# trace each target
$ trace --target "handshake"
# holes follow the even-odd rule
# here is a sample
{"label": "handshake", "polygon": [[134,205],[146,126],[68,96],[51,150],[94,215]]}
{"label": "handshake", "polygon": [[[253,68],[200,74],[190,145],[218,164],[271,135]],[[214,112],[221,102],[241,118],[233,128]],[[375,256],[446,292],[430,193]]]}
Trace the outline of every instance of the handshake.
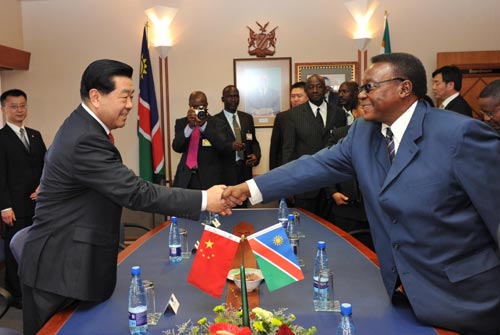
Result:
{"label": "handshake", "polygon": [[250,196],[250,192],[247,183],[242,183],[234,186],[216,185],[212,187],[207,190],[207,203],[206,210],[212,212],[218,213],[223,216],[233,214],[231,209],[238,205],[240,205]]}

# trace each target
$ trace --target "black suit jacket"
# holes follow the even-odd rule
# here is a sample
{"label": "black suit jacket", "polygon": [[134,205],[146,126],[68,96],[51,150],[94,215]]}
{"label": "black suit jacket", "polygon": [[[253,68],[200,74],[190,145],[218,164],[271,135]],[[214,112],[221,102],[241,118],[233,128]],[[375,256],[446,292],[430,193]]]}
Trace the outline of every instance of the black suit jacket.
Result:
{"label": "black suit jacket", "polygon": [[0,210],[8,208],[12,208],[17,217],[30,217],[30,222],[34,212],[35,202],[29,198],[39,184],[44,162],[44,158],[46,151],[46,147],[39,131],[25,127],[30,143],[30,150],[27,150],[15,132],[6,124],[0,131]]}
{"label": "black suit jacket", "polygon": [[277,114],[274,121],[271,137],[270,144],[269,169],[271,170],[283,164],[282,157],[283,138],[286,126],[286,111]]}
{"label": "black suit jacket", "polygon": [[455,111],[455,112],[468,116],[472,117],[472,110],[470,106],[464,98],[460,95],[459,94],[456,98],[449,102],[445,108],[447,110]]}
{"label": "black suit jacket", "polygon": [[[308,101],[304,103],[293,108],[287,113],[286,118],[287,124],[285,130],[283,146],[282,150],[283,154],[283,165],[304,155],[311,155],[319,151],[327,146],[329,137],[333,129],[347,125],[346,113],[338,107],[327,105],[327,114],[326,127],[321,127],[318,123]],[[295,197],[308,199],[316,197],[320,191],[318,190],[298,195]]]}
{"label": "black suit jacket", "polygon": [[[223,130],[225,126],[221,119],[210,116],[207,119],[205,131],[201,132],[198,150],[198,173],[202,189],[207,189],[214,185],[223,184],[223,166],[221,157],[224,151],[230,151],[230,143],[225,139]],[[186,163],[191,137],[185,138],[184,131],[188,123],[187,116],[176,120],[175,129],[175,136],[172,143],[172,148],[177,152],[182,154],[176,173],[174,180],[174,187],[187,188],[193,172],[187,167]]]}
{"label": "black suit jacket", "polygon": [[25,285],[66,297],[87,301],[103,301],[111,295],[115,286],[120,222],[122,207],[139,210],[197,219],[200,213],[202,196],[200,191],[161,187],[145,181],[138,177],[122,163],[119,151],[109,140],[104,128],[80,105],[65,121],[57,133],[51,146],[47,152],[35,214],[33,225],[29,231],[24,247],[21,263],[21,280]]}
{"label": "black suit jacket", "polygon": [[[261,157],[261,151],[259,142],[257,141],[254,124],[253,117],[249,114],[241,111],[237,111],[240,125],[242,140],[246,145],[245,151],[245,155],[255,154],[257,158],[257,165],[260,161]],[[238,169],[235,164],[235,158],[236,152],[232,150],[225,150],[223,155],[224,175],[224,183],[227,185],[235,185],[252,178],[252,167],[247,167],[243,169],[243,174],[240,173],[241,169]],[[236,140],[230,124],[225,116],[224,111],[221,112],[213,116],[223,121],[224,125],[224,135],[230,146],[234,140]]]}

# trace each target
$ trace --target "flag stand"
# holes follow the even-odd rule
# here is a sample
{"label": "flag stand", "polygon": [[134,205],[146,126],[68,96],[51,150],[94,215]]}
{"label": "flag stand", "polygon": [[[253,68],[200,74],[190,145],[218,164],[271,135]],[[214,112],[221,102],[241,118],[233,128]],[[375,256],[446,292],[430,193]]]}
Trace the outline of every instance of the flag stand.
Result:
{"label": "flag stand", "polygon": [[[248,302],[248,297],[246,287],[246,279],[244,263],[244,252],[242,252],[242,259],[240,269],[241,290],[242,298],[242,315],[243,321],[242,323],[244,327],[249,327],[250,325]],[[244,234],[243,236],[242,234],[240,243],[244,242],[246,239]],[[244,247],[244,244],[241,245]]]}

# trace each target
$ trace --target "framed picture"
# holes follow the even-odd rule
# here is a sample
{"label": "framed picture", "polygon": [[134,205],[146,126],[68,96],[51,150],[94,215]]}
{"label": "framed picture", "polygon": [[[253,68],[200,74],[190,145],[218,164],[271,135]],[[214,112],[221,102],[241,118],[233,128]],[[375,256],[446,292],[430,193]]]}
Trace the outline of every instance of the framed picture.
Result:
{"label": "framed picture", "polygon": [[253,116],[256,127],[272,127],[276,113],[290,109],[289,93],[291,82],[291,57],[285,58],[270,58],[234,59],[233,63],[234,67],[234,83],[239,90],[240,94],[240,100],[239,109],[245,111]]}
{"label": "framed picture", "polygon": [[306,81],[308,77],[314,74],[318,74],[325,77],[326,85],[331,86],[334,91],[338,91],[340,84],[345,81],[353,80],[359,83],[359,75],[358,71],[359,66],[358,62],[320,62],[318,63],[295,63],[295,71],[296,81]]}

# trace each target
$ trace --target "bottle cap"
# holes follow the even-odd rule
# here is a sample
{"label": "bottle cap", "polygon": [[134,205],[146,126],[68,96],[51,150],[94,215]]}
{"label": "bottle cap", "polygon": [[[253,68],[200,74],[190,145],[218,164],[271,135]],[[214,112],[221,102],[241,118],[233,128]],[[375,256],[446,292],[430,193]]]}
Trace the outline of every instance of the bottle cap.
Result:
{"label": "bottle cap", "polygon": [[352,313],[352,307],[350,303],[342,303],[341,306],[341,314],[344,315],[351,315]]}
{"label": "bottle cap", "polygon": [[171,218],[171,223],[176,223],[177,221],[177,217],[173,216]]}
{"label": "bottle cap", "polygon": [[325,249],[326,247],[326,242],[324,241],[318,241],[317,245],[318,249]]}
{"label": "bottle cap", "polygon": [[294,214],[288,214],[288,221],[294,221],[295,217]]}
{"label": "bottle cap", "polygon": [[132,266],[131,270],[131,274],[134,275],[139,275],[141,271],[140,268],[140,266]]}

